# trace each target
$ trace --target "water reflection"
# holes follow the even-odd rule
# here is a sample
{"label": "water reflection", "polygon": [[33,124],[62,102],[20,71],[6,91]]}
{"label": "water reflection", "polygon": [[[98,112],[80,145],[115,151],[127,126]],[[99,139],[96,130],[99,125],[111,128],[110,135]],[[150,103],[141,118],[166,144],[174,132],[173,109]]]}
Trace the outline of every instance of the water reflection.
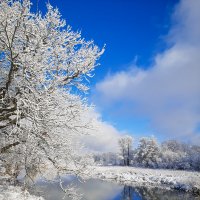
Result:
{"label": "water reflection", "polygon": [[[81,183],[76,179],[70,177],[66,177],[64,181],[64,187],[65,187],[69,184],[73,184],[74,186],[78,188],[79,193],[83,194],[83,199],[86,200],[111,200],[116,198],[116,196],[120,196],[121,191],[124,187],[117,184],[116,184],[105,182],[98,180],[92,179],[84,183]],[[64,197],[64,194],[60,187],[58,182],[51,183],[45,182],[43,180],[39,180],[36,185],[30,189],[30,193],[40,196],[42,196],[47,200],[59,200],[64,198],[65,200],[70,200],[70,198],[66,196]]]}
{"label": "water reflection", "polygon": [[[199,198],[183,192],[164,190],[153,188],[137,187],[133,187],[125,185],[123,186],[118,184],[112,183],[104,182],[100,180],[96,180],[92,179],[83,184],[82,184],[72,177],[66,177],[64,181],[66,187],[69,183],[73,183],[78,188],[80,193],[84,194],[83,199],[86,200],[189,200],[187,199],[194,200],[198,200]],[[62,191],[59,186],[58,182],[50,183],[40,180],[31,190],[32,194],[43,196],[47,200],[58,200],[63,199],[64,195]],[[69,200],[71,199],[65,196],[64,200]]]}
{"label": "water reflection", "polygon": [[165,190],[158,188],[153,188],[138,187],[132,189],[139,194],[142,198],[144,200],[178,200],[195,200],[200,199],[200,197],[194,196],[192,194],[179,191],[173,190]]}
{"label": "water reflection", "polygon": [[122,200],[130,200],[134,199],[132,198],[133,196],[133,192],[132,187],[128,186],[125,185],[122,192]]}
{"label": "water reflection", "polygon": [[155,188],[139,187],[133,187],[125,185],[122,192],[121,193],[121,199],[119,200],[194,200],[200,199],[200,197],[196,197],[191,194],[183,192],[177,191],[168,190],[164,190],[159,188]]}

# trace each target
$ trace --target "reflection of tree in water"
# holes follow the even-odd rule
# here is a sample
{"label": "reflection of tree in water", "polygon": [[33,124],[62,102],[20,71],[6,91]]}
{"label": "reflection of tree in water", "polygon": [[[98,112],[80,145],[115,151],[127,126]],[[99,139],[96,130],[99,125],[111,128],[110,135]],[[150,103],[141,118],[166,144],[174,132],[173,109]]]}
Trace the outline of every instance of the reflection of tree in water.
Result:
{"label": "reflection of tree in water", "polygon": [[132,200],[133,188],[129,186],[125,185],[122,192],[122,199],[120,200]]}
{"label": "reflection of tree in water", "polygon": [[138,190],[130,186],[126,185],[124,185],[124,187],[121,193],[121,200],[143,200],[143,198],[139,192],[137,191]]}
{"label": "reflection of tree in water", "polygon": [[174,190],[165,190],[158,188],[137,187],[133,187],[125,185],[121,196],[122,196],[121,200],[132,200],[136,199],[147,200],[188,200],[188,199],[193,200],[200,199],[188,193],[178,191]]}
{"label": "reflection of tree in water", "polygon": [[196,197],[189,193],[173,190],[165,190],[158,188],[146,188],[142,187],[144,188],[137,188],[136,191],[142,196],[144,200],[161,200],[159,199],[166,200],[186,200],[191,199],[189,200],[197,199]]}

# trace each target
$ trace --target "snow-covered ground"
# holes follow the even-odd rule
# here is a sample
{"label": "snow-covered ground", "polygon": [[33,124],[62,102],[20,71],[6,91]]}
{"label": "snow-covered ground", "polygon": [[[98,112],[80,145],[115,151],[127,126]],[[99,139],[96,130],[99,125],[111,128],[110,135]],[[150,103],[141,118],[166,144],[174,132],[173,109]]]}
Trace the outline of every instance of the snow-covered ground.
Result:
{"label": "snow-covered ground", "polygon": [[28,191],[23,191],[21,187],[8,186],[4,186],[0,185],[0,200],[45,200],[41,197],[37,197],[32,195],[30,195]]}
{"label": "snow-covered ground", "polygon": [[152,169],[139,168],[129,167],[107,166],[106,167],[100,166],[94,168],[92,174],[93,178],[98,178],[103,180],[112,181],[133,186],[140,186],[157,187],[161,187],[167,189],[176,189],[188,192],[191,192],[200,195],[200,172],[182,171],[174,170]]}
{"label": "snow-covered ground", "polygon": [[41,197],[37,197],[29,194],[29,193],[26,189],[25,191],[20,187],[8,185],[10,183],[6,180],[9,180],[9,175],[7,175],[1,176],[1,173],[0,175],[0,200],[45,200]]}

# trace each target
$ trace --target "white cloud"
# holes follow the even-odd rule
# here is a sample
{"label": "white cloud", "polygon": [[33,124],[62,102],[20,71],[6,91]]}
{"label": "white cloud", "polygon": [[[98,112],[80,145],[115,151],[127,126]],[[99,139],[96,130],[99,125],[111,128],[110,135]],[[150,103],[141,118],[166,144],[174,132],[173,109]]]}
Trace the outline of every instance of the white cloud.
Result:
{"label": "white cloud", "polygon": [[117,152],[118,150],[118,140],[120,136],[122,133],[118,131],[115,127],[110,124],[106,122],[99,121],[97,129],[93,131],[94,132],[90,134],[92,135],[84,136],[84,140],[83,140],[85,145],[90,151],[103,152]]}
{"label": "white cloud", "polygon": [[[87,135],[82,135],[81,137],[81,141],[87,149],[87,150],[97,152],[117,152],[119,148],[118,147],[118,140],[123,133],[124,135],[124,132],[121,132],[119,131],[111,124],[102,120],[100,114],[96,111],[92,109],[90,110],[89,110],[87,114],[88,114],[90,119],[93,118],[91,121],[91,123],[93,126],[93,128],[87,130]],[[79,136],[78,139],[80,139]]]}
{"label": "white cloud", "polygon": [[133,66],[127,71],[121,71],[112,75],[107,76],[104,80],[96,85],[96,99],[103,99],[100,103],[103,105],[107,104],[111,106],[118,102],[128,102],[134,113],[136,112],[150,118],[153,126],[156,131],[167,135],[190,139],[195,138],[195,142],[200,142],[200,137],[197,128],[200,123],[200,28],[199,24],[200,20],[200,0],[182,0],[176,7],[173,17],[174,24],[169,33],[168,40],[173,46],[154,57],[155,63],[149,70],[143,70]]}

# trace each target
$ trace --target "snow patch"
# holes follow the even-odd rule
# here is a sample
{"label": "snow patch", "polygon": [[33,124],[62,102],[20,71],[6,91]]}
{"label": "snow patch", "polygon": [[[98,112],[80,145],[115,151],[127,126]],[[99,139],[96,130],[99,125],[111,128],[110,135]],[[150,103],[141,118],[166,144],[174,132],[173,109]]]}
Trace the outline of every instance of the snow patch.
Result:
{"label": "snow patch", "polygon": [[25,190],[23,192],[22,188],[13,186],[0,186],[0,200],[45,200],[41,197],[37,197],[29,194],[29,192]]}

